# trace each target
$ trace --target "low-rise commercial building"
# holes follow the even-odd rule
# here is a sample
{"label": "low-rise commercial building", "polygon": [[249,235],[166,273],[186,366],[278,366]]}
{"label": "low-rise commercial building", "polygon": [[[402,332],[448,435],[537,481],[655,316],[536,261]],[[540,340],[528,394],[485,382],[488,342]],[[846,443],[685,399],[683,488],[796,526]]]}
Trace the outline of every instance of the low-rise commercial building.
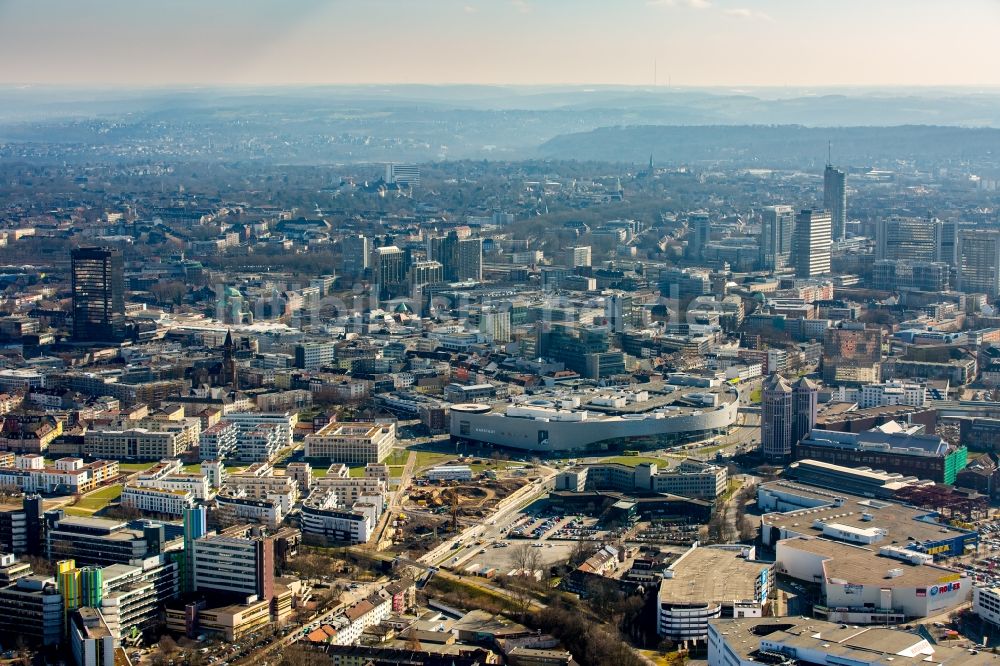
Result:
{"label": "low-rise commercial building", "polygon": [[971,592],[971,580],[957,571],[933,565],[933,556],[892,545],[864,547],[816,537],[799,537],[779,541],[776,548],[777,572],[807,583],[820,585],[822,602],[813,608],[817,616],[837,622],[856,624],[899,624],[916,619],[944,613],[969,599]]}
{"label": "low-rise commercial building", "polygon": [[168,606],[166,610],[167,629],[177,634],[194,637],[202,633],[219,637],[228,642],[237,642],[247,635],[260,630],[271,621],[270,601],[250,596],[241,603],[211,604],[205,599],[187,603]]}
{"label": "low-rise commercial building", "polygon": [[922,509],[885,500],[779,482],[763,485],[757,493],[763,507],[773,507],[778,511],[766,513],[761,517],[761,541],[773,549],[780,540],[802,536],[819,536],[851,543],[880,547],[893,544],[902,544],[909,550],[938,557],[950,557],[964,554],[978,544],[978,532],[949,525],[935,514]]}
{"label": "low-rise commercial building", "polygon": [[888,664],[911,666],[930,663],[940,666],[996,666],[998,657],[987,652],[971,653],[968,649],[933,643],[919,633],[880,627],[855,626],[802,617],[769,617],[725,620],[714,620],[708,624],[708,666],[758,666],[762,664],[785,664],[806,663],[817,666],[836,666],[847,664],[858,666],[880,666]]}
{"label": "low-rise commercial building", "polygon": [[425,472],[425,476],[432,481],[449,481],[453,480],[460,481],[471,481],[473,477],[473,473],[471,469],[468,465],[441,465],[430,469]]}
{"label": "low-rise commercial building", "polygon": [[728,475],[725,467],[686,458],[679,466],[661,471],[656,463],[643,463],[633,466],[617,463],[598,463],[590,465],[579,465],[559,473],[556,479],[556,490],[581,491],[585,489],[602,490],[615,490],[628,493],[652,493],[677,495],[688,497],[713,500],[727,490]]}

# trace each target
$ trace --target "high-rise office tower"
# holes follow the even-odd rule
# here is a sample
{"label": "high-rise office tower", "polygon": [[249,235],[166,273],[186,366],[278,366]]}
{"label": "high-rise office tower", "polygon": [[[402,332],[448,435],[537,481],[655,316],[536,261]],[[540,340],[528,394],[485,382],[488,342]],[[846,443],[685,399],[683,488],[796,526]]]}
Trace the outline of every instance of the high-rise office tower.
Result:
{"label": "high-rise office tower", "polygon": [[796,219],[794,237],[794,261],[797,277],[812,277],[831,273],[831,216],[829,212],[806,209],[800,212]]}
{"label": "high-rise office tower", "polygon": [[246,536],[225,533],[204,536],[192,542],[193,590],[244,596],[256,595],[260,600],[271,600],[274,595],[274,537]]}
{"label": "high-rise office tower", "polygon": [[793,446],[807,436],[815,426],[817,416],[818,400],[818,386],[807,378],[802,377],[792,384],[792,397],[793,411],[791,435]]}
{"label": "high-rise office tower", "polygon": [[830,383],[872,383],[878,381],[881,373],[883,338],[882,328],[875,326],[870,327],[858,322],[843,322],[826,329],[824,333],[822,357],[823,380]]}
{"label": "high-rise office tower", "polygon": [[443,268],[440,262],[436,261],[416,261],[410,267],[409,274],[409,278],[411,289],[415,289],[430,284],[438,283],[443,281]]}
{"label": "high-rise office tower", "polygon": [[207,511],[204,505],[183,509],[183,527],[184,531],[183,538],[184,545],[183,558],[183,569],[181,578],[184,593],[188,593],[194,590],[194,542],[207,534]]}
{"label": "high-rise office tower", "polygon": [[762,388],[761,417],[761,450],[764,456],[771,459],[786,459],[792,455],[793,399],[793,390],[782,376],[776,373],[766,379]]}
{"label": "high-rise office tower", "polygon": [[457,232],[451,230],[446,237],[430,238],[428,242],[428,259],[442,263],[445,281],[464,281],[469,280],[482,281],[482,238],[459,238]]}
{"label": "high-rise office tower", "polygon": [[795,223],[795,214],[792,206],[779,205],[765,207],[762,211],[762,219],[760,243],[760,250],[761,256],[760,263],[762,269],[772,271],[784,269],[791,263]]}
{"label": "high-rise office tower", "polygon": [[462,281],[469,280],[482,281],[482,239],[478,238],[459,239],[456,248],[456,261],[454,270],[457,280]]}
{"label": "high-rise office tower", "polygon": [[124,282],[123,259],[120,250],[109,248],[88,247],[74,249],[71,254],[73,339],[84,342],[107,342],[120,340],[124,337],[125,321]]}
{"label": "high-rise office tower", "polygon": [[711,225],[708,213],[699,211],[689,214],[688,219],[688,235],[687,256],[692,259],[700,259],[704,251],[705,247],[711,239]]}
{"label": "high-rise office tower", "polygon": [[961,229],[961,225],[958,221],[954,220],[942,220],[938,228],[939,236],[937,242],[937,253],[935,261],[945,263],[954,268],[957,264],[957,244],[958,234]]}
{"label": "high-rise office tower", "polygon": [[605,317],[610,331],[614,333],[621,333],[625,332],[628,322],[632,315],[633,305],[633,297],[624,293],[613,293],[606,298],[605,303]]}
{"label": "high-rise office tower", "polygon": [[566,248],[566,262],[568,266],[572,268],[581,267],[588,267],[592,265],[592,259],[591,246],[573,246]]}
{"label": "high-rise office tower", "polygon": [[353,234],[344,237],[342,241],[343,275],[354,278],[362,276],[370,268],[371,248],[371,241],[363,235]]}
{"label": "high-rise office tower", "polygon": [[401,185],[409,187],[415,187],[420,185],[420,171],[418,165],[408,164],[398,164],[388,163],[385,168],[385,176],[384,180],[388,183]]}
{"label": "high-rise office tower", "polygon": [[832,222],[832,240],[840,240],[846,237],[847,209],[846,184],[846,177],[845,172],[828,164],[825,169],[824,176],[824,208],[830,213]]}
{"label": "high-rise office tower", "polygon": [[402,250],[395,246],[375,247],[373,272],[379,300],[383,300],[400,296],[404,294],[406,283],[405,256]]}
{"label": "high-rise office tower", "polygon": [[957,289],[967,293],[984,293],[992,299],[1000,295],[1000,230],[973,229],[963,230],[959,231],[956,251],[957,259]]}
{"label": "high-rise office tower", "polygon": [[933,218],[909,218],[894,216],[878,219],[876,227],[876,259],[932,262],[937,260],[938,252],[938,243],[941,237],[941,222]]}

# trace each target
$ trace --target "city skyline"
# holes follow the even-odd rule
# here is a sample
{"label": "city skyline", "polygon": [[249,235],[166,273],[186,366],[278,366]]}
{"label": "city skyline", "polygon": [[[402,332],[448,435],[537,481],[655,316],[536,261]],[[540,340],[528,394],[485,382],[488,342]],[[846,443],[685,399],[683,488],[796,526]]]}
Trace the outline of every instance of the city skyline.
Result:
{"label": "city skyline", "polygon": [[[187,0],[164,5],[110,1],[94,6],[54,0],[40,10],[37,4],[7,0],[0,5],[0,84],[106,86],[451,83],[543,85],[780,86],[1000,86],[1000,57],[992,47],[991,28],[1000,17],[1000,4],[987,0],[971,0],[958,7],[942,3],[889,0],[874,5],[854,0],[838,3],[835,13],[819,3],[796,3],[785,0],[633,0],[612,4],[586,0],[452,0],[407,2],[382,0],[361,4],[305,0],[287,3],[216,1],[207,6]],[[850,44],[835,48],[837,34],[851,34]]]}

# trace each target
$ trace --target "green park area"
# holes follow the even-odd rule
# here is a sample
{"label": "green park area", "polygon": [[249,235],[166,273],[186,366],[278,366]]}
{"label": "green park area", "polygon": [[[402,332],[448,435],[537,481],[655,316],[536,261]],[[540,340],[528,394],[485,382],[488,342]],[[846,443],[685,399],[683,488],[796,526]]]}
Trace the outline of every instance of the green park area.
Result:
{"label": "green park area", "polygon": [[84,516],[92,516],[102,510],[121,496],[122,490],[122,485],[116,484],[101,488],[92,492],[80,499],[77,503],[72,506],[68,506],[65,510],[68,515]]}

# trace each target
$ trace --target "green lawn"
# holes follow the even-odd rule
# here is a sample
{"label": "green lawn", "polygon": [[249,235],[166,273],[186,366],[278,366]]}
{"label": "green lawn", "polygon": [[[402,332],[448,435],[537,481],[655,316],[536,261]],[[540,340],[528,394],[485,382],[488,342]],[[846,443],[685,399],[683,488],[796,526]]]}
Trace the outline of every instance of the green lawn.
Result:
{"label": "green lawn", "polygon": [[349,469],[349,476],[352,478],[356,478],[363,477],[365,472],[365,466],[354,466]]}
{"label": "green lawn", "polygon": [[148,470],[156,464],[155,462],[142,462],[140,463],[120,463],[119,466],[121,472],[142,472]]}
{"label": "green lawn", "polygon": [[117,484],[98,489],[89,494],[72,507],[67,507],[67,513],[74,515],[91,515],[103,509],[113,501],[118,499],[122,493],[122,486]]}
{"label": "green lawn", "polygon": [[670,466],[670,462],[666,460],[651,457],[635,456],[616,456],[600,461],[608,463],[617,463],[633,467],[643,463],[652,463],[663,466],[665,468]]}
{"label": "green lawn", "polygon": [[416,451],[416,468],[420,469],[441,464],[447,461],[457,459],[457,455],[425,451]]}
{"label": "green lawn", "polygon": [[757,388],[752,390],[749,397],[751,403],[760,403],[762,398],[762,388]]}
{"label": "green lawn", "polygon": [[390,476],[393,478],[399,478],[402,476],[405,465],[390,465],[389,470],[390,468]]}
{"label": "green lawn", "polygon": [[326,467],[312,467],[312,476],[315,478],[322,478],[327,476],[328,468]]}
{"label": "green lawn", "polygon": [[388,465],[393,466],[404,466],[407,460],[409,454],[408,450],[393,449],[390,454],[383,462]]}

